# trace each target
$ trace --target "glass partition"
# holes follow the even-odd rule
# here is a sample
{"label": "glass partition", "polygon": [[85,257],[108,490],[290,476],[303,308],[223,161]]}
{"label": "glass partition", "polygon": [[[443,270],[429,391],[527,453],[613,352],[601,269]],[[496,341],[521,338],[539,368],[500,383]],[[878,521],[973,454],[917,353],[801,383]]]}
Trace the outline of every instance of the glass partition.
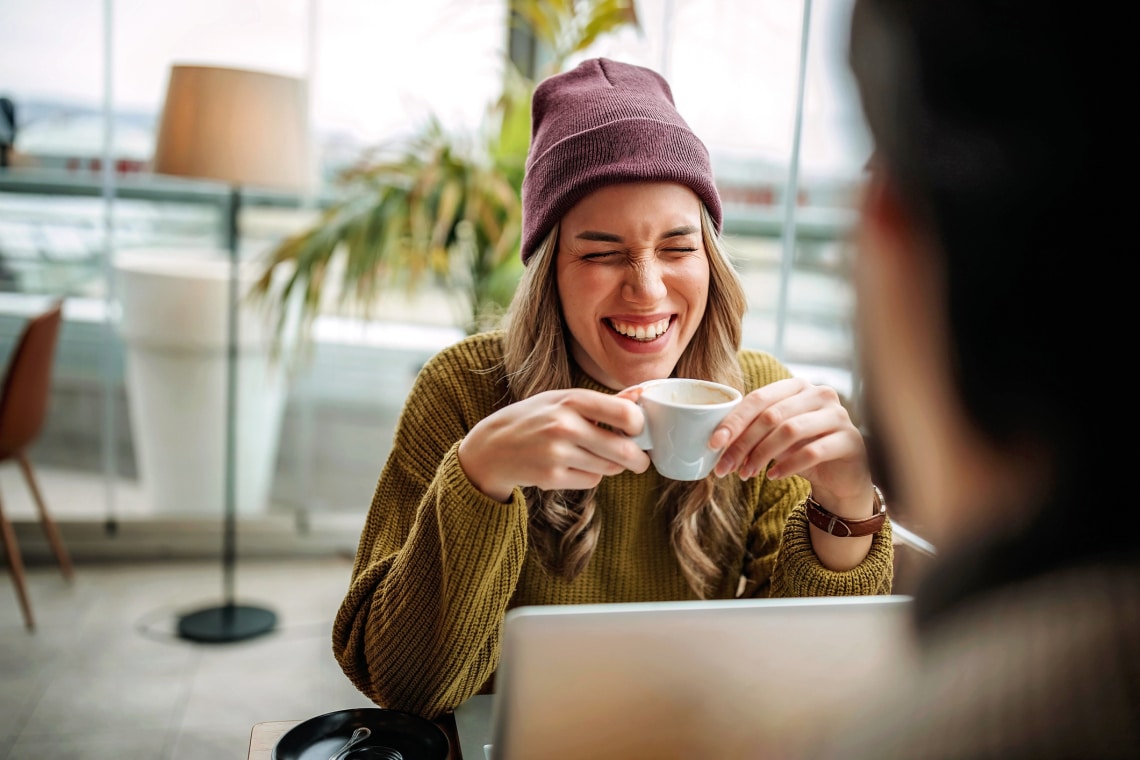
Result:
{"label": "glass partition", "polygon": [[[49,421],[33,458],[69,485],[90,483],[91,498],[81,500],[88,517],[161,515],[143,492],[128,386],[127,347],[117,323],[123,295],[109,265],[120,254],[157,249],[188,258],[223,246],[228,190],[212,183],[157,177],[148,170],[155,127],[171,63],[191,62],[263,69],[307,78],[317,189],[301,198],[253,190],[246,194],[240,224],[243,255],[254,260],[289,233],[312,221],[335,191],[331,179],[376,144],[418,128],[431,112],[458,129],[475,130],[501,83],[507,37],[506,0],[377,3],[360,0],[213,0],[169,6],[134,0],[18,0],[5,6],[7,53],[0,61],[0,93],[16,106],[16,136],[10,166],[0,170],[0,337],[6,350],[23,319],[46,297],[68,299]],[[747,284],[750,300],[745,341],[849,393],[854,361],[845,241],[867,144],[844,64],[843,35],[850,2],[811,3],[782,0],[640,0],[640,28],[603,39],[583,55],[606,55],[656,68],[670,79],[678,107],[709,146],[725,204],[727,240]],[[430,288],[415,299],[393,289],[371,323],[327,310],[314,327],[312,347],[290,377],[280,422],[267,513],[309,528],[324,518],[362,519],[384,460],[403,397],[424,359],[463,333]],[[3,484],[6,500],[21,500],[22,483]]]}

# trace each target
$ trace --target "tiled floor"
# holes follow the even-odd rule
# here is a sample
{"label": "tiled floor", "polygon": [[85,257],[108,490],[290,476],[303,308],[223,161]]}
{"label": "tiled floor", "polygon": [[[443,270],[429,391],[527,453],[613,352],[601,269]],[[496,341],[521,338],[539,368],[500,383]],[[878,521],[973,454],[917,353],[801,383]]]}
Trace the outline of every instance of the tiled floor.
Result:
{"label": "tiled floor", "polygon": [[66,583],[54,565],[42,564],[28,568],[28,587],[38,626],[33,633],[25,629],[9,574],[0,572],[0,760],[67,759],[102,760],[244,760],[252,726],[261,721],[303,719],[330,711],[371,705],[342,674],[331,653],[330,625],[349,578],[352,563],[346,556],[240,562],[235,576],[237,602],[268,607],[278,613],[278,628],[269,634],[240,643],[203,645],[175,637],[177,615],[223,601],[223,580],[219,562],[99,563],[77,565],[74,582]]}

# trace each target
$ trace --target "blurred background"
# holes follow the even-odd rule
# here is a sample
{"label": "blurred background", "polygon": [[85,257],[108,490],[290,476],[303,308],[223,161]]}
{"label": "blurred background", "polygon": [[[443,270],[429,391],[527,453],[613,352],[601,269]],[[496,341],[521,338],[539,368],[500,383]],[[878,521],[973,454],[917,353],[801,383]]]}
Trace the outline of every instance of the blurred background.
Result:
{"label": "blurred background", "polygon": [[[243,374],[255,397],[281,396],[264,417],[241,417],[236,469],[244,486],[239,510],[242,557],[352,552],[405,395],[424,360],[489,318],[515,278],[510,199],[503,201],[492,245],[479,247],[484,229],[468,218],[419,253],[383,251],[377,228],[344,223],[346,216],[382,218],[386,182],[444,162],[457,178],[484,170],[514,183],[526,143],[511,126],[511,95],[544,73],[599,54],[653,68],[670,80],[679,110],[709,147],[725,208],[725,233],[751,297],[744,342],[776,354],[800,373],[855,395],[847,237],[868,142],[843,58],[849,0],[638,0],[634,3],[503,0],[198,0],[193,3],[156,3],[139,0],[4,0],[0,28],[0,144],[0,349],[8,356],[27,319],[62,298],[64,310],[44,427],[29,454],[72,558],[207,557],[219,553],[221,496],[210,477],[197,467],[225,467],[223,442],[196,446],[212,463],[184,462],[181,480],[159,483],[157,455],[189,437],[185,421],[164,432],[149,429],[163,416],[145,406],[145,359],[225,352],[220,340],[193,337],[220,318],[218,306],[191,288],[168,337],[156,337],[158,322],[140,316],[146,330],[125,323],[139,298],[172,303],[180,281],[218,280],[207,262],[224,260],[232,195],[227,184],[154,172],[155,140],[173,65],[236,67],[284,75],[303,82],[307,185],[298,191],[243,187],[237,242],[240,259],[266,289],[250,301],[264,314],[296,302],[271,286],[301,269],[308,292],[300,333],[278,333],[275,320],[252,329],[266,340],[241,350],[267,362],[268,370]],[[15,467],[0,463],[0,492],[28,563],[51,559],[27,489]],[[188,384],[175,405],[190,418],[211,419],[229,412],[206,387],[215,376],[182,371]],[[161,285],[139,276],[139,261],[160,262]],[[596,35],[583,22],[611,5],[606,27]],[[311,255],[318,241],[334,241],[314,268]]]}

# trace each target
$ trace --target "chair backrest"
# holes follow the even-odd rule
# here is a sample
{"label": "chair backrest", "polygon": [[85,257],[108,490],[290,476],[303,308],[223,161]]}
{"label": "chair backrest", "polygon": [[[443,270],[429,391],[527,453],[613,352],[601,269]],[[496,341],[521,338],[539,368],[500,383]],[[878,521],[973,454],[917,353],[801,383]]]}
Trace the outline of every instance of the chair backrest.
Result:
{"label": "chair backrest", "polygon": [[10,358],[0,394],[0,460],[8,458],[27,447],[39,434],[46,415],[56,344],[62,320],[62,302],[56,302],[53,307],[29,320],[25,326]]}

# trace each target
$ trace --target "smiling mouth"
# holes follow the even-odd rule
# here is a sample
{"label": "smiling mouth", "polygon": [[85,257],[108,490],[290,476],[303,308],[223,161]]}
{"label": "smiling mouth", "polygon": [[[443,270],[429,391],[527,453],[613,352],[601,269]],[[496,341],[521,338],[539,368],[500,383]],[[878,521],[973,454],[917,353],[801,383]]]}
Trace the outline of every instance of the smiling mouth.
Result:
{"label": "smiling mouth", "polygon": [[610,319],[606,320],[611,329],[624,337],[641,342],[650,342],[665,334],[670,327],[673,318],[665,318],[649,324],[636,324],[621,322]]}

